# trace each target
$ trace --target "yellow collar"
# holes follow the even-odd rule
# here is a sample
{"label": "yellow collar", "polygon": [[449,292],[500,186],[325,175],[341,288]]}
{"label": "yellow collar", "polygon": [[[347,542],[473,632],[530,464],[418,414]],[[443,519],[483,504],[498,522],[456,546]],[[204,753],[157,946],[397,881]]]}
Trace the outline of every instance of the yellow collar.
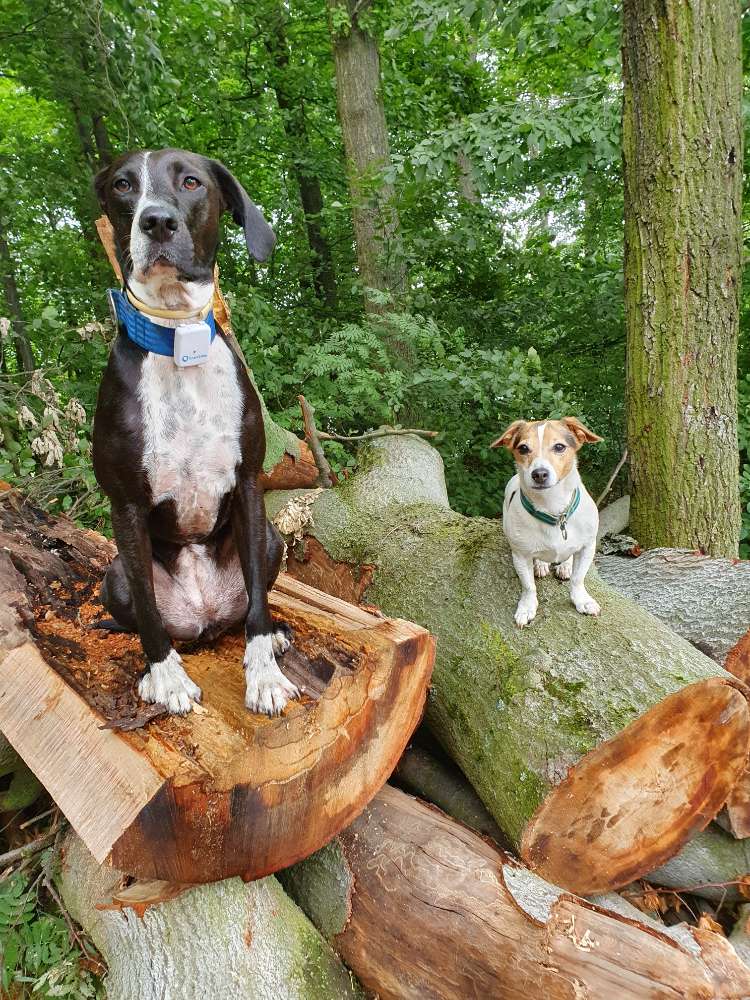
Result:
{"label": "yellow collar", "polygon": [[200,320],[204,320],[210,311],[213,303],[213,297],[197,312],[194,310],[170,310],[154,308],[144,303],[133,294],[130,289],[126,287],[125,292],[128,299],[135,309],[147,315],[165,319],[191,319],[196,318]]}

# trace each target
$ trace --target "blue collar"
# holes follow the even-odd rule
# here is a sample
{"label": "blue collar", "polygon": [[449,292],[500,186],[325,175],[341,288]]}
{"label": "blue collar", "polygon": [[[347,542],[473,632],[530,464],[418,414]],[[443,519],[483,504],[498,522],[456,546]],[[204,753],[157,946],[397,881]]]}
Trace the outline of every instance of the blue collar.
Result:
{"label": "blue collar", "polygon": [[[174,357],[174,328],[165,327],[155,323],[147,316],[136,309],[121,291],[109,288],[108,293],[112,307],[119,323],[133,342],[146,351],[156,354],[170,357]],[[210,329],[212,343],[217,333],[213,310],[204,318]]]}

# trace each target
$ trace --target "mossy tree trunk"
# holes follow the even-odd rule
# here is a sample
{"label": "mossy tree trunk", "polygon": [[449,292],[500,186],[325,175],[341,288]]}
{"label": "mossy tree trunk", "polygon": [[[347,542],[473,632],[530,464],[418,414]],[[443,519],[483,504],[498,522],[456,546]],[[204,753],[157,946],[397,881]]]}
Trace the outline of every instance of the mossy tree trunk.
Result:
{"label": "mossy tree trunk", "polygon": [[644,547],[668,546],[695,549],[714,555],[737,555],[739,520],[736,372],[739,307],[742,171],[740,5],[731,0],[625,0],[623,7],[623,64],[624,86],[623,137],[625,196],[625,304],[627,335],[628,443],[632,476],[631,530]]}
{"label": "mossy tree trunk", "polygon": [[397,301],[403,293],[405,281],[405,267],[398,253],[399,218],[395,203],[393,186],[382,179],[382,171],[390,165],[390,147],[381,88],[379,54],[376,40],[361,24],[357,13],[364,5],[354,0],[329,0],[329,6],[336,78],[338,111],[341,124],[350,183],[353,222],[360,278],[365,290],[365,309],[378,313],[382,308],[367,295],[368,288],[390,293]]}
{"label": "mossy tree trunk", "polygon": [[[459,515],[448,507],[440,455],[421,439],[403,436],[375,439],[362,454],[359,472],[335,489],[323,491],[313,506],[313,524],[305,560],[290,558],[289,571],[323,589],[341,586],[341,562],[353,564],[353,579],[367,566],[365,601],[426,626],[437,639],[437,653],[427,711],[428,724],[451,757],[460,765],[508,839],[520,845],[533,814],[566,779],[551,816],[547,809],[544,858],[563,842],[576,856],[565,859],[565,876],[539,865],[545,876],[576,891],[589,892],[622,884],[665,861],[720,808],[745,761],[748,736],[748,708],[735,679],[652,616],[598,580],[592,571],[589,589],[603,607],[601,619],[578,615],[570,603],[567,587],[552,578],[540,581],[540,613],[532,628],[518,630],[512,617],[520,588],[499,522]],[[570,800],[585,803],[576,814],[568,811],[568,769],[581,778]],[[288,499],[288,493],[268,496],[271,513]],[[525,856],[539,860],[538,835]],[[619,734],[645,713],[637,731]]]}

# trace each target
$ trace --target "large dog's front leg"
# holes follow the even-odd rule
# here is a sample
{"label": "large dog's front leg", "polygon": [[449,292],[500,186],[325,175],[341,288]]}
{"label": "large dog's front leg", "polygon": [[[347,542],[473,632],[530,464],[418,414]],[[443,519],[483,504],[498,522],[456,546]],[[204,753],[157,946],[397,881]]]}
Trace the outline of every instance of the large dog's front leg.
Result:
{"label": "large dog's front leg", "polygon": [[153,582],[152,547],[147,525],[147,511],[133,504],[120,506],[112,504],[112,522],[115,538],[130,592],[135,619],[148,666],[139,683],[139,694],[145,702],[164,704],[172,714],[184,714],[190,711],[193,702],[201,699],[201,689],[191,681],[184,669],[179,655],[173,647],[157,606]]}
{"label": "large dog's front leg", "polygon": [[245,625],[246,647],[244,662],[246,681],[246,705],[250,710],[273,715],[281,712],[289,700],[299,696],[299,691],[282,673],[275,659],[275,651],[281,652],[288,643],[283,632],[275,636],[267,598],[268,570],[266,563],[267,526],[262,494],[254,477],[246,477],[241,472],[232,507],[232,529],[249,599]]}

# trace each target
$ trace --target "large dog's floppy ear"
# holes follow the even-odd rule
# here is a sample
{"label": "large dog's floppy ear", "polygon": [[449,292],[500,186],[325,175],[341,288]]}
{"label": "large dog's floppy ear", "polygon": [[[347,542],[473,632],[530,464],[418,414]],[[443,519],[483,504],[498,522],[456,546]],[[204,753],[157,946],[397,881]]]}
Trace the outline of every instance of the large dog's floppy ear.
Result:
{"label": "large dog's floppy ear", "polygon": [[501,436],[490,444],[490,448],[502,447],[513,448],[517,439],[519,433],[526,424],[526,420],[516,420],[508,426]]}
{"label": "large dog's floppy ear", "polygon": [[210,160],[209,165],[220,189],[226,207],[231,213],[236,224],[242,226],[248,251],[258,261],[265,261],[273,251],[276,241],[275,234],[256,205],[252,202],[244,188],[225,166],[217,160]]}
{"label": "large dog's floppy ear", "polygon": [[591,431],[576,417],[567,417],[562,419],[561,423],[566,426],[576,439],[579,447],[586,443],[594,443],[604,440],[599,436]]}
{"label": "large dog's floppy ear", "polygon": [[93,182],[94,189],[99,203],[106,215],[107,209],[107,202],[106,195],[107,187],[110,175],[110,167],[106,166],[95,175]]}

